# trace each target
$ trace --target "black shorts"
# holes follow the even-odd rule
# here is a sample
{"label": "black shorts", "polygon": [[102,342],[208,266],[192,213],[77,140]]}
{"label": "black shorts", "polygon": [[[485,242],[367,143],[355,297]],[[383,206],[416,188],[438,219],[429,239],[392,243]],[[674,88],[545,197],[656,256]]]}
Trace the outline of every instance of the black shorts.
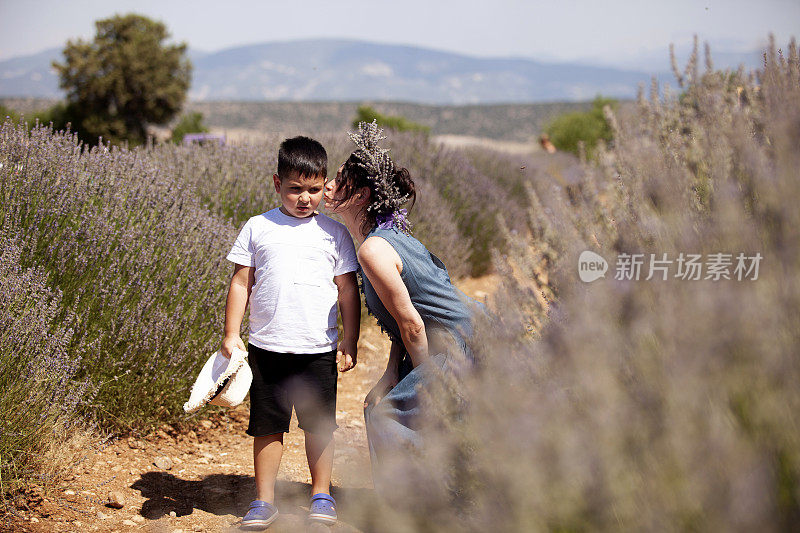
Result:
{"label": "black shorts", "polygon": [[336,423],[336,403],[337,379],[336,350],[317,354],[302,354],[273,352],[248,344],[248,360],[253,376],[250,392],[250,416],[247,434],[254,437],[270,435],[289,431],[293,406],[301,429],[311,433],[331,433],[338,427]]}

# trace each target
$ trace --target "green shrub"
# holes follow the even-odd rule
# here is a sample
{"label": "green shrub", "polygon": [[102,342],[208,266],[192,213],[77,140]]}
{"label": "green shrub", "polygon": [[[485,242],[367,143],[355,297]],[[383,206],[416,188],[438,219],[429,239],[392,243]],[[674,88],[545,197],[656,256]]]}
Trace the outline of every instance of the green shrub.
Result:
{"label": "green shrub", "polygon": [[0,105],[0,121],[5,121],[6,117],[10,118],[12,122],[19,122],[21,119],[31,127],[38,123],[45,126],[51,126],[54,131],[62,131],[68,128],[74,130],[72,126],[79,118],[79,113],[74,105],[61,101],[47,108],[36,111],[29,115],[22,115],[7,107]]}
{"label": "green shrub", "polygon": [[613,139],[612,131],[604,115],[604,107],[609,106],[614,110],[617,105],[616,100],[605,98],[598,96],[593,102],[591,111],[585,112],[574,112],[563,114],[555,119],[545,127],[545,131],[549,136],[552,143],[559,150],[570,152],[577,155],[579,151],[579,144],[583,143],[587,157],[591,157],[600,141],[608,143]]}
{"label": "green shrub", "polygon": [[19,119],[19,115],[11,109],[1,104],[0,105],[0,120],[5,121],[6,117],[10,118],[12,121],[16,121]]}
{"label": "green shrub", "polygon": [[41,124],[46,125],[51,124],[53,129],[57,131],[65,130],[69,127],[71,128],[75,120],[76,114],[74,107],[64,102],[60,102],[44,110],[34,114],[34,120],[38,120]]}
{"label": "green shrub", "polygon": [[384,115],[369,106],[363,105],[358,108],[356,116],[352,123],[353,128],[357,127],[359,122],[365,122],[370,123],[377,120],[378,125],[384,128],[394,130],[400,132],[414,132],[427,134],[430,133],[430,128],[421,124],[407,120],[405,117]]}
{"label": "green shrub", "polygon": [[191,133],[204,133],[209,131],[203,122],[204,118],[202,113],[198,112],[190,112],[190,113],[183,115],[173,130],[171,139],[175,143],[180,143],[185,135]]}

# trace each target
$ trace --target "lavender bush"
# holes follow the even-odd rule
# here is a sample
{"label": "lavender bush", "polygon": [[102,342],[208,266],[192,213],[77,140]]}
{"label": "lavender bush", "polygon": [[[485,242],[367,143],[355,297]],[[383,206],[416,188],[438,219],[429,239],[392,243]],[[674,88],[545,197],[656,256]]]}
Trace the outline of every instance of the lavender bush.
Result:
{"label": "lavender bush", "polygon": [[[768,49],[764,69],[754,74],[715,71],[709,58],[703,72],[695,54],[684,72],[678,72],[681,93],[653,90],[649,99],[641,97],[637,114],[624,121],[608,114],[615,128],[615,142],[570,188],[549,182],[531,182],[526,239],[507,231],[508,257],[497,264],[509,281],[494,305],[496,317],[483,321],[474,342],[478,371],[442,385],[447,394],[430,392],[428,408],[434,413],[424,457],[395,464],[397,493],[391,508],[369,508],[364,523],[390,531],[475,531],[618,530],[788,531],[800,524],[800,437],[796,413],[800,411],[800,276],[800,180],[800,66],[794,41],[784,55]],[[650,254],[675,258],[682,252],[701,254],[732,253],[729,279],[714,280],[713,272],[703,271],[699,281],[676,278],[676,264],[666,280],[659,274],[646,281]],[[578,256],[584,250],[594,251],[611,262],[605,278],[587,284],[578,279]],[[640,280],[617,279],[615,258],[634,253],[648,254]],[[758,278],[736,279],[734,258],[739,253],[762,256]]]}
{"label": "lavender bush", "polygon": [[69,353],[68,348],[72,341],[75,317],[69,314],[56,321],[60,314],[63,295],[48,288],[44,280],[43,272],[37,269],[23,269],[20,264],[21,247],[18,238],[6,225],[0,228],[0,294],[4,309],[0,317],[0,388],[4,392],[0,397],[0,496],[12,491],[27,480],[45,481],[38,476],[47,469],[43,464],[48,447],[54,442],[63,444],[80,420],[76,409],[82,401],[91,400],[92,392],[85,381],[73,379],[80,365],[82,352]]}
{"label": "lavender bush", "polygon": [[2,196],[2,218],[11,230],[25,236],[21,244],[20,260],[23,268],[38,267],[47,285],[63,294],[56,321],[73,312],[77,317],[72,337],[66,349],[70,356],[85,352],[78,375],[90,378],[97,388],[97,398],[90,408],[104,426],[127,430],[144,427],[162,416],[175,416],[198,360],[217,345],[227,270],[222,254],[236,234],[229,222],[211,214],[179,177],[154,165],[144,149],[129,151],[104,147],[82,148],[72,136],[42,128],[27,129],[6,123],[0,133]]}
{"label": "lavender bush", "polygon": [[513,205],[518,205],[505,187],[499,187],[493,178],[476,168],[464,152],[431,144],[423,135],[399,134],[392,137],[390,145],[392,157],[400,164],[407,167],[415,180],[427,182],[445,202],[439,205],[456,224],[461,238],[468,247],[469,273],[473,275],[482,275],[491,269],[492,252],[499,244],[495,237],[498,233],[497,214],[507,212]]}
{"label": "lavender bush", "polygon": [[224,146],[212,143],[201,146],[173,146],[163,144],[151,147],[146,156],[159,171],[171,175],[185,187],[191,189],[205,207],[214,214],[230,221],[235,228],[240,228],[248,218],[279,205],[281,201],[274,191],[272,177],[277,167],[277,147],[283,139],[276,137],[256,143],[242,143]]}

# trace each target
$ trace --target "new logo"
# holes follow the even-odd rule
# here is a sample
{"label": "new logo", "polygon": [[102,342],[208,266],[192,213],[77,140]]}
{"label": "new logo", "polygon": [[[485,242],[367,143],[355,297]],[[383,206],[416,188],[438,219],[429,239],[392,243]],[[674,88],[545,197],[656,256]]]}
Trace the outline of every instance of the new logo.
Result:
{"label": "new logo", "polygon": [[578,266],[578,271],[581,281],[588,283],[604,277],[608,269],[608,263],[603,257],[596,253],[588,250],[582,252],[579,257]]}

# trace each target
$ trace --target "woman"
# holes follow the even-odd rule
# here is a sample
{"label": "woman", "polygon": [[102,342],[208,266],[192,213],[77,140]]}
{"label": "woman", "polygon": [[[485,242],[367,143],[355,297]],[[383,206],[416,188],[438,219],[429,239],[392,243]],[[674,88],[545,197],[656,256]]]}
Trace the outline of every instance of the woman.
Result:
{"label": "woman", "polygon": [[357,148],[339,169],[336,178],[326,184],[325,196],[327,208],[339,215],[359,245],[358,255],[363,291],[368,309],[392,340],[386,371],[365,399],[365,418],[376,489],[385,493],[388,473],[383,467],[402,450],[420,446],[418,386],[425,384],[435,366],[446,371],[453,368],[457,355],[467,354],[466,339],[471,332],[469,299],[453,286],[444,264],[411,235],[402,205],[416,199],[414,183],[406,169],[396,167],[385,149],[380,148],[381,130],[373,124],[359,123],[358,132],[349,134]]}

